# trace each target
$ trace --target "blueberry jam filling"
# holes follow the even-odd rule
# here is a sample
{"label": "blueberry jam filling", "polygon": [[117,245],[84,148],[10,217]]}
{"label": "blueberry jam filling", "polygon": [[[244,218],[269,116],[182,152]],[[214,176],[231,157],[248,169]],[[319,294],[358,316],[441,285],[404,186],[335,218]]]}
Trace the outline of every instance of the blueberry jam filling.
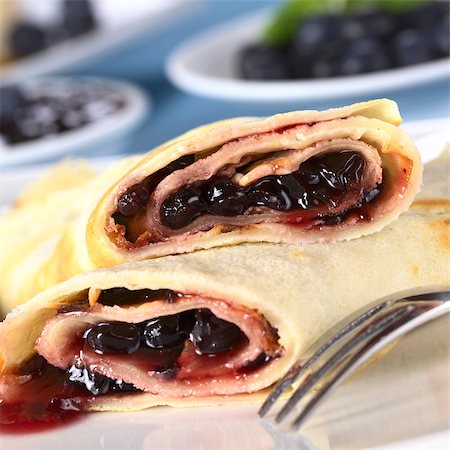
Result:
{"label": "blueberry jam filling", "polygon": [[194,344],[197,354],[216,354],[228,351],[233,348],[242,338],[242,332],[236,325],[218,318],[207,309],[203,309],[195,311],[195,323],[190,334],[190,338]]}
{"label": "blueberry jam filling", "polygon": [[[186,341],[190,340],[194,345],[195,351],[198,355],[213,355],[230,351],[234,349],[240,344],[248,341],[244,333],[234,324],[219,318],[207,309],[185,311],[177,314],[158,317],[136,324],[124,322],[116,322],[100,323],[85,331],[83,335],[86,345],[99,354],[126,354],[131,355],[143,350],[153,350],[161,352],[173,351],[174,363],[181,352]],[[145,353],[151,358],[152,353]]]}
{"label": "blueberry jam filling", "polygon": [[101,323],[87,331],[84,335],[87,343],[99,354],[131,354],[136,352],[140,346],[140,331],[138,327],[133,324],[124,322],[117,322],[115,323]]}
{"label": "blueberry jam filling", "polygon": [[82,388],[94,395],[100,395],[112,392],[124,392],[128,393],[135,392],[139,392],[139,389],[135,388],[132,384],[124,382],[123,380],[113,380],[102,375],[91,372],[90,370],[83,366],[72,365],[66,372],[67,381],[72,384],[80,388]]}
{"label": "blueberry jam filling", "polygon": [[[176,347],[183,345],[188,337],[190,332],[195,325],[195,319],[191,312],[188,312],[152,319],[146,322],[143,334],[145,344],[148,348],[161,350]],[[220,321],[228,324],[228,322]]]}
{"label": "blueberry jam filling", "polygon": [[139,183],[126,190],[124,194],[119,199],[117,205],[117,211],[114,216],[116,223],[120,223],[123,218],[135,216],[137,214],[144,208],[148,201],[151,194],[159,183],[167,176],[176,170],[183,169],[194,162],[194,155],[188,155],[179,158],[156,172]]}
{"label": "blueberry jam filling", "polygon": [[187,186],[171,195],[166,199],[161,208],[162,223],[173,229],[179,229],[188,225],[196,218],[205,213],[222,216],[234,216],[242,214],[250,207],[261,206],[278,211],[285,212],[295,209],[305,210],[323,207],[328,208],[335,208],[343,200],[346,193],[350,190],[360,189],[365,163],[363,156],[349,150],[315,156],[302,163],[298,171],[287,175],[273,175],[265,177],[245,187],[241,187],[224,177],[216,176],[204,183]]}
{"label": "blueberry jam filling", "polygon": [[[205,214],[224,217],[235,217],[245,213],[251,207],[262,207],[281,212],[297,213],[294,221],[288,216],[284,217],[287,223],[297,223],[313,219],[324,225],[336,225],[345,220],[352,211],[362,207],[371,202],[381,193],[382,184],[369,191],[364,189],[363,178],[366,163],[362,155],[349,149],[315,156],[302,163],[297,171],[286,175],[271,175],[264,177],[245,187],[241,187],[224,175],[216,175],[208,180],[187,185],[168,196],[161,206],[160,215],[162,224],[173,230],[179,230],[189,225],[197,218]],[[182,169],[193,162],[193,156],[180,158],[165,168],[148,177],[142,182],[128,189],[118,200],[117,210],[113,217],[117,224],[125,225],[127,241],[135,242],[141,233],[134,234],[130,231],[133,221],[145,215],[145,209],[153,191],[163,178],[175,170]],[[355,199],[353,205],[342,213],[336,214],[332,212],[350,196]]]}

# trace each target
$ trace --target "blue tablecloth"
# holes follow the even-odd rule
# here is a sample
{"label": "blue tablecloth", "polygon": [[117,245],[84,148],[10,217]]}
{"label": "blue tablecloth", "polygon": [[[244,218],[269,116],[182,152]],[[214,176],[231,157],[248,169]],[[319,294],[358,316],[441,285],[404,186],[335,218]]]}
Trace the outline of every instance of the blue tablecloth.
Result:
{"label": "blue tablecloth", "polygon": [[[88,62],[69,72],[73,74],[92,74],[125,79],[136,83],[145,89],[153,99],[152,112],[141,128],[132,137],[127,148],[128,152],[144,152],[193,127],[216,120],[234,116],[257,115],[269,115],[279,112],[302,108],[322,109],[368,99],[362,96],[351,96],[337,100],[297,103],[273,103],[267,104],[244,102],[227,102],[193,96],[180,91],[169,83],[164,72],[164,61],[174,47],[199,31],[220,22],[250,11],[263,8],[274,1],[227,1],[204,1],[190,3],[176,13],[177,17],[157,32],[151,30],[126,46],[109,53],[101,58]],[[449,79],[413,88],[382,92],[372,97],[386,96],[395,100],[399,103],[405,121],[435,118],[449,116],[450,102],[450,90]]]}

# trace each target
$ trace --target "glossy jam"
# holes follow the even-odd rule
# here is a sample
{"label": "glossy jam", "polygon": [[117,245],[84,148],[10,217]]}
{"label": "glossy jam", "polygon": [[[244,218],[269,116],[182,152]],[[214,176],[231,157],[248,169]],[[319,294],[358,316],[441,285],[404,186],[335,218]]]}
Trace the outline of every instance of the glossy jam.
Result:
{"label": "glossy jam", "polygon": [[186,167],[194,162],[194,155],[189,155],[180,158],[174,161],[145,179],[144,181],[131,187],[119,198],[117,206],[117,212],[118,216],[115,217],[117,224],[122,220],[120,216],[127,217],[132,217],[139,213],[141,209],[143,209],[147,203],[151,194],[159,183],[172,172]]}
{"label": "glossy jam", "polygon": [[22,382],[18,391],[14,394],[0,402],[0,433],[28,433],[45,431],[57,427],[68,424],[82,417],[85,401],[89,393],[83,389],[79,389],[71,383],[67,383],[66,376],[64,372],[46,363],[42,357],[37,356],[22,367],[18,375],[25,378],[27,382]]}
{"label": "glossy jam", "polygon": [[[92,371],[83,363],[83,356],[96,353],[114,358],[128,359],[135,367],[146,371],[163,380],[188,380],[193,376],[197,378],[210,377],[213,372],[233,376],[233,370],[227,368],[227,363],[234,353],[244,348],[248,343],[247,337],[236,325],[217,317],[208,309],[194,309],[171,315],[153,318],[137,324],[122,322],[104,322],[96,324],[77,334],[71,344],[74,355],[80,355],[66,371],[52,366],[41,356],[37,356],[24,365],[13,375],[15,382],[12,389],[7,391],[8,396],[0,400],[0,433],[19,433],[43,431],[68,424],[81,417],[88,401],[96,396],[125,395],[141,392],[137,387],[120,379],[112,379]],[[112,306],[123,300],[130,306],[146,299],[160,299],[172,302],[180,296],[176,292],[167,290],[154,291],[146,290],[130,291],[122,287],[103,291],[99,299]],[[234,374],[251,373],[273,358],[263,353]]]}
{"label": "glossy jam", "polygon": [[[84,332],[83,337],[85,344],[99,354],[125,354],[132,355],[141,350],[156,350],[165,352],[173,350],[173,365],[183,349],[185,343],[188,339],[193,343],[196,353],[200,355],[206,354],[211,355],[231,351],[238,345],[246,340],[244,333],[234,324],[219,318],[207,309],[185,311],[177,314],[159,317],[137,324],[118,322],[101,323],[94,326]],[[153,354],[148,353],[150,360]]]}
{"label": "glossy jam", "polygon": [[219,216],[236,216],[242,214],[251,207],[263,206],[283,213],[292,210],[313,210],[325,212],[337,207],[346,197],[349,191],[361,191],[361,181],[365,166],[365,162],[362,156],[349,150],[315,156],[302,163],[298,171],[287,175],[273,175],[264,177],[246,187],[241,187],[223,176],[216,176],[205,182],[186,186],[171,195],[166,199],[161,207],[162,223],[166,226],[175,229],[180,229],[188,225],[199,216],[206,213]]}

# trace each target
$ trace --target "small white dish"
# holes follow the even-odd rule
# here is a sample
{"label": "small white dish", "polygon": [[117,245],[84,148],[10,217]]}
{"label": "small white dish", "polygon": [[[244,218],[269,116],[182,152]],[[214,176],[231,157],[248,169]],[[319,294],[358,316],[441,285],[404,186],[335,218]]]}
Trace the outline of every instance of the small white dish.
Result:
{"label": "small white dish", "polygon": [[281,101],[329,100],[352,95],[363,95],[421,84],[444,78],[450,74],[450,62],[448,58],[407,67],[354,76],[339,77],[309,80],[263,81],[244,80],[237,77],[235,70],[235,59],[238,52],[248,44],[256,42],[273,11],[269,9],[244,16],[206,30],[175,49],[169,56],[166,66],[166,72],[171,81],[179,88],[190,93],[223,100],[264,102]]}
{"label": "small white dish", "polygon": [[[59,71],[67,71],[79,64],[102,56],[112,49],[122,46],[144,34],[160,32],[169,23],[183,16],[187,16],[191,12],[193,3],[186,0],[160,0],[129,2],[119,2],[115,0],[97,0],[92,2],[99,24],[98,28],[84,35],[63,42],[38,53],[11,62],[1,66],[1,76],[0,85],[15,82],[21,81]],[[44,21],[48,23],[55,20],[60,1],[55,6],[55,1],[36,2],[32,0],[17,0],[18,4],[30,19],[42,22],[41,12],[47,16]],[[46,10],[54,8],[53,15]]]}
{"label": "small white dish", "polygon": [[0,146],[0,170],[19,164],[26,164],[59,159],[63,157],[77,155],[99,155],[103,153],[113,154],[125,151],[126,139],[133,130],[147,117],[150,110],[150,98],[141,89],[131,84],[120,81],[95,77],[44,77],[23,84],[25,90],[30,89],[51,89],[59,84],[64,86],[68,83],[95,83],[110,87],[120,94],[124,99],[126,105],[109,115],[76,129],[64,132],[50,137],[46,137],[12,145],[2,142]]}

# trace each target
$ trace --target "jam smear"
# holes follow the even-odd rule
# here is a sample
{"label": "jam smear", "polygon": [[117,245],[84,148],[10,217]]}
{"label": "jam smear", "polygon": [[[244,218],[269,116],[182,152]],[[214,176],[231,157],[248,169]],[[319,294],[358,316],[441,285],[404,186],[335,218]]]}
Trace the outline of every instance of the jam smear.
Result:
{"label": "jam smear", "polygon": [[83,417],[83,404],[87,397],[87,391],[77,389],[72,385],[65,382],[65,372],[48,364],[41,356],[35,356],[28,365],[22,368],[22,373],[17,376],[26,377],[27,381],[22,382],[17,393],[11,394],[11,398],[3,399],[0,403],[0,433],[5,434],[31,433],[45,431],[69,424]]}

